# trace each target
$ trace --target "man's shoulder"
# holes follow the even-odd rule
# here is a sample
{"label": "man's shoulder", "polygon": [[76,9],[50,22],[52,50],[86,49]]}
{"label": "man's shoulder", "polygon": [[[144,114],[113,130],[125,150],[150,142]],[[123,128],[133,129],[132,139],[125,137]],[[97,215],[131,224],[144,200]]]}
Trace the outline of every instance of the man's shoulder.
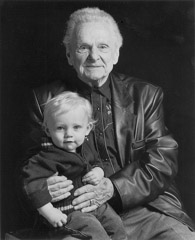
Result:
{"label": "man's shoulder", "polygon": [[48,83],[42,85],[36,88],[32,89],[33,99],[35,99],[37,103],[39,103],[40,106],[46,102],[50,99],[64,91],[68,90],[68,84],[67,86],[66,81],[58,80],[60,81],[55,81]]}
{"label": "man's shoulder", "polygon": [[38,95],[42,95],[48,93],[52,93],[50,94],[55,95],[56,92],[60,92],[63,91],[68,88],[66,82],[67,81],[58,80],[57,81],[53,81],[53,82],[46,83],[38,87],[33,89],[34,92]]}
{"label": "man's shoulder", "polygon": [[150,91],[154,92],[161,88],[157,85],[150,82],[134,76],[130,76],[130,75],[113,72],[112,71],[112,76],[111,74],[113,81],[117,84],[121,84],[123,88],[127,91],[132,91],[141,92]]}
{"label": "man's shoulder", "polygon": [[148,81],[146,81],[142,79],[137,77],[131,76],[124,74],[113,72],[111,76],[113,83],[115,89],[118,89],[119,92],[124,95],[128,94],[133,97],[138,96],[136,97],[142,98],[151,97],[155,95],[155,94],[159,92],[160,96],[161,95],[163,91],[161,87]]}

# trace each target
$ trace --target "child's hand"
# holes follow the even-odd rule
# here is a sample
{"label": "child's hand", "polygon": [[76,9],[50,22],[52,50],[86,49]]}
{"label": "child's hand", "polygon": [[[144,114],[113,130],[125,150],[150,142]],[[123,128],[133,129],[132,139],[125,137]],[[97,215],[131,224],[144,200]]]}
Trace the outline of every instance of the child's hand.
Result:
{"label": "child's hand", "polygon": [[62,213],[59,209],[55,208],[53,208],[48,215],[47,217],[46,215],[46,218],[53,227],[61,227],[67,223],[67,215]]}
{"label": "child's hand", "polygon": [[83,177],[82,181],[85,183],[94,184],[92,185],[97,185],[101,180],[104,176],[104,172],[102,168],[98,167],[96,167],[94,168]]}
{"label": "child's hand", "polygon": [[61,227],[67,223],[67,215],[62,213],[61,211],[56,208],[55,209],[51,203],[47,203],[47,204],[43,206],[38,209],[37,209],[42,216],[54,227]]}

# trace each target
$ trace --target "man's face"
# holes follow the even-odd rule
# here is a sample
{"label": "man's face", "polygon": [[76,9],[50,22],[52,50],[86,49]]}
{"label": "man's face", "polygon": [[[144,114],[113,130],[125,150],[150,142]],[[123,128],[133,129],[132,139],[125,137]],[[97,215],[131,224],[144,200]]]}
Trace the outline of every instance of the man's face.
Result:
{"label": "man's face", "polygon": [[68,63],[74,67],[80,79],[90,85],[94,85],[101,86],[107,79],[109,74],[113,68],[113,65],[118,62],[119,52],[114,43],[113,34],[108,24],[104,22],[89,22],[87,23],[83,23],[77,26],[74,32],[70,45],[70,49],[67,53]]}

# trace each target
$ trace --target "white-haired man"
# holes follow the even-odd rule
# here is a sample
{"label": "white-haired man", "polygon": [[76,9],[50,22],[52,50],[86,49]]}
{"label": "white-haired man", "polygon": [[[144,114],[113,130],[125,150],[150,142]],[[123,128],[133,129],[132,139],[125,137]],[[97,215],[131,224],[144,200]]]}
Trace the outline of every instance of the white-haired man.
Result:
{"label": "white-haired man", "polygon": [[[177,144],[165,126],[162,106],[163,94],[161,88],[131,77],[112,72],[113,67],[118,61],[120,48],[123,40],[115,20],[107,13],[97,8],[86,8],[75,11],[70,17],[64,41],[68,62],[77,72],[77,81],[66,81],[52,84],[33,91],[33,99],[34,103],[30,113],[33,118],[34,130],[39,133],[41,143],[41,137],[45,137],[39,126],[42,120],[42,104],[47,101],[47,97],[56,95],[65,90],[77,91],[92,102],[95,119],[98,119],[95,128],[91,133],[89,140],[98,152],[105,170],[106,176],[98,186],[86,185],[75,191],[73,203],[75,209],[87,212],[94,210],[103,203],[107,201],[119,212],[127,232],[129,239],[178,239],[195,239],[194,226],[192,221],[183,209],[178,192],[174,184],[174,179],[177,173]],[[54,202],[66,197],[73,187],[71,181],[61,176],[56,175],[47,180],[49,190]],[[63,239],[75,239],[69,236]]]}

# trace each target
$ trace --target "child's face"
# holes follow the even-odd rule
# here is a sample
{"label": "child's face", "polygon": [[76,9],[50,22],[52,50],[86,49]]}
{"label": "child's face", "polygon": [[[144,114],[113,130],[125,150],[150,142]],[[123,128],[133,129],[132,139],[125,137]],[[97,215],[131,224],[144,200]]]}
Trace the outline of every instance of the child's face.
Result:
{"label": "child's face", "polygon": [[76,148],[78,148],[84,141],[86,135],[88,135],[92,127],[88,122],[88,117],[86,113],[83,108],[79,107],[73,108],[75,109],[64,113],[63,112],[59,114],[56,116],[53,115],[48,119],[47,126],[48,127],[46,131],[47,135],[51,137],[54,144],[58,147],[64,149],[69,152],[76,152]]}

